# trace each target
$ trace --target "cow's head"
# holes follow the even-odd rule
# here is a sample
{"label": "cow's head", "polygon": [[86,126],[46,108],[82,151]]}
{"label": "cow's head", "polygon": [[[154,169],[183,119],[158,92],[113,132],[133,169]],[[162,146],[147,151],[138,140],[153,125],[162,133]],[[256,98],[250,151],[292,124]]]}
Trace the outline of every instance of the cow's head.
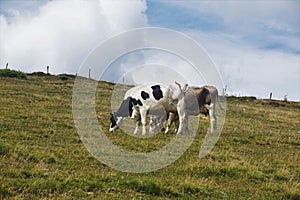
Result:
{"label": "cow's head", "polygon": [[121,117],[117,117],[114,112],[114,114],[111,113],[110,122],[110,127],[109,131],[111,132],[116,130],[118,129],[118,125],[121,119]]}

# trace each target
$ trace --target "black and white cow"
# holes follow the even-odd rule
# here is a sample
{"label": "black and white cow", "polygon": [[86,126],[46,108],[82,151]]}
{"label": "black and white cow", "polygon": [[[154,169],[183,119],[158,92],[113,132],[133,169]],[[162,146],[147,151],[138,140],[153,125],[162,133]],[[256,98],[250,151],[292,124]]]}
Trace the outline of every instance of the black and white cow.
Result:
{"label": "black and white cow", "polygon": [[[217,128],[216,124],[215,107],[217,102],[218,94],[216,87],[212,86],[206,86],[202,87],[190,87],[188,88],[184,98],[186,114],[191,115],[197,116],[201,113],[210,116],[210,132],[214,132]],[[166,126],[165,133],[168,133],[170,126],[174,121],[177,129],[178,127],[178,116],[176,112],[171,112],[166,116],[156,115],[151,118],[150,129],[153,130],[159,129],[163,129],[164,122],[167,120]],[[195,100],[196,97],[196,102]]]}
{"label": "black and white cow", "polygon": [[184,102],[184,94],[187,88],[187,84],[182,88],[179,83],[175,82],[175,84],[145,84],[137,86],[132,88],[127,91],[121,104],[118,110],[111,115],[110,131],[116,130],[124,117],[130,117],[136,120],[136,126],[134,134],[137,134],[140,121],[142,124],[142,134],[145,135],[146,133],[146,118],[148,113],[152,110],[159,110],[163,109],[167,112],[174,112],[178,113],[179,123],[177,134],[179,134],[186,130],[187,122],[185,109]]}

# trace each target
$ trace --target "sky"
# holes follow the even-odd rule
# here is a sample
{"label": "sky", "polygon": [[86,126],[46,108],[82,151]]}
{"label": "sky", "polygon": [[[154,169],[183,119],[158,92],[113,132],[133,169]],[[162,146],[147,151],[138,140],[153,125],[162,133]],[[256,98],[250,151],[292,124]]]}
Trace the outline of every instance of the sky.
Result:
{"label": "sky", "polygon": [[[268,98],[270,91],[275,99],[283,99],[286,94],[289,100],[300,101],[300,1],[295,0],[227,1],[197,1],[136,0],[124,1],[116,0],[93,0],[89,1],[75,0],[0,0],[0,68],[4,68],[7,62],[11,68],[27,72],[46,71],[46,66],[50,65],[50,72],[54,74],[66,73],[75,74],[93,49],[106,40],[125,31],[143,27],[160,27],[178,31],[189,36],[202,46],[213,61],[220,74],[229,95],[254,96],[261,98]],[[138,82],[145,79],[138,80],[132,72],[132,66],[143,66],[135,72],[141,75],[143,70],[151,69],[144,64],[156,62],[163,66],[171,66],[177,75],[181,74],[187,78],[193,73],[187,63],[165,52],[156,51],[142,51],[131,53],[116,60],[101,78],[116,82],[120,80],[124,74],[128,75],[127,81]],[[193,85],[201,85],[206,83],[204,79],[198,80],[191,78],[188,82]],[[145,74],[154,74],[158,75],[150,70]]]}

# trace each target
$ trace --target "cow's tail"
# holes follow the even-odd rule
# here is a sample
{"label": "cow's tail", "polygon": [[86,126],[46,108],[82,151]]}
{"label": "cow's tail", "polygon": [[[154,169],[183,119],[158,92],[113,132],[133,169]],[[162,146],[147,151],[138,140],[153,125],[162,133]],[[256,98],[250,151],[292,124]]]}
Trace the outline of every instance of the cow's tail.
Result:
{"label": "cow's tail", "polygon": [[177,82],[175,80],[175,84],[177,84],[181,92],[183,92],[185,94],[187,92],[188,88],[188,84],[185,84],[183,88],[181,88],[181,85]]}

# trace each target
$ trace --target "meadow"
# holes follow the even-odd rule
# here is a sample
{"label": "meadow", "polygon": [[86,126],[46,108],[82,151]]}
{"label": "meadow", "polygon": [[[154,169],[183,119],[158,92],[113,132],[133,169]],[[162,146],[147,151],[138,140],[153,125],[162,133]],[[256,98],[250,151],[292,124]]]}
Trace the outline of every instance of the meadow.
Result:
{"label": "meadow", "polygon": [[[197,134],[190,148],[175,162],[167,167],[154,172],[142,173],[126,173],[115,170],[101,163],[90,154],[83,144],[75,129],[72,113],[72,91],[75,77],[70,75],[48,75],[41,73],[35,73],[21,79],[8,77],[0,77],[0,199],[291,199],[295,200],[300,198],[300,102],[274,101],[270,104],[267,100],[256,99],[247,97],[227,97],[226,121],[220,138],[210,154],[199,160],[199,150],[209,124],[209,119],[201,118]],[[163,146],[176,136],[160,134],[148,139],[134,138],[120,131],[113,133],[108,132],[110,112],[110,97],[115,84],[104,82],[99,82],[96,95],[96,108],[99,124],[104,127],[108,138],[114,143],[130,151],[137,152],[147,152],[155,150]]]}

